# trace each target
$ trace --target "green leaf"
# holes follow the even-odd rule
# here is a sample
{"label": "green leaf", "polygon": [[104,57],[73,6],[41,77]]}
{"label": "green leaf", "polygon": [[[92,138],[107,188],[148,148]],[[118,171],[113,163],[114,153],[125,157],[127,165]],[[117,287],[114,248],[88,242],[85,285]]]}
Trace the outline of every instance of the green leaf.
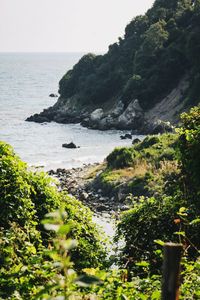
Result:
{"label": "green leaf", "polygon": [[156,290],[156,292],[155,290],[151,296],[151,299],[154,300],[159,300],[161,295],[160,291]]}
{"label": "green leaf", "polygon": [[187,216],[188,214],[187,213],[187,209],[185,207],[181,207],[179,210],[179,212],[177,214],[181,216]]}
{"label": "green leaf", "polygon": [[58,234],[68,234],[70,231],[70,226],[68,225],[61,225],[58,231]]}
{"label": "green leaf", "polygon": [[164,246],[165,243],[161,240],[159,238],[158,240],[154,240],[154,244],[155,243],[159,245]]}
{"label": "green leaf", "polygon": [[181,232],[174,232],[174,234],[179,235],[185,237],[185,232],[183,231],[179,231]]}
{"label": "green leaf", "polygon": [[149,263],[145,261],[142,261],[135,264],[138,266],[145,267],[147,267],[149,266]]}
{"label": "green leaf", "polygon": [[200,223],[200,218],[196,218],[198,219],[194,219],[194,220],[190,222],[190,225],[195,225],[199,223]]}

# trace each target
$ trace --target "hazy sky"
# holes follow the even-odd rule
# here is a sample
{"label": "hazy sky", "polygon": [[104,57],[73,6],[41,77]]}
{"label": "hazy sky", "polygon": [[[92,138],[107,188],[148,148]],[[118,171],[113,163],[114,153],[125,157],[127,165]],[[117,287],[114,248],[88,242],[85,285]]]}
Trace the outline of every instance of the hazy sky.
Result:
{"label": "hazy sky", "polygon": [[123,36],[125,27],[135,15],[142,14],[152,6],[153,0],[0,0],[0,52],[13,51],[29,51],[33,52],[37,51],[52,52],[71,52],[75,51],[86,52],[103,52],[107,50],[109,44],[116,42],[119,36]]}

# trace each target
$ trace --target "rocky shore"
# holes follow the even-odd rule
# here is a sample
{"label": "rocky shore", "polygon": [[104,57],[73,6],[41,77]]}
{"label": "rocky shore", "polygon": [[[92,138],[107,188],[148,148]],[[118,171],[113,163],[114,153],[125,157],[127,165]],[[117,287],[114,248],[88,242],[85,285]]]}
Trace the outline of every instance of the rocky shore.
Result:
{"label": "rocky shore", "polygon": [[[76,123],[80,123],[82,126],[93,129],[106,130],[112,129],[127,130],[131,130],[133,134],[154,134],[168,132],[172,132],[173,128],[170,122],[166,122],[167,118],[160,112],[159,118],[155,116],[153,111],[150,116],[147,117],[147,113],[142,109],[138,100],[134,99],[126,106],[119,100],[109,105],[109,107],[102,104],[101,107],[89,105],[81,105],[77,103],[76,99],[64,99],[60,97],[54,106],[44,109],[41,113],[32,115],[25,120],[27,121],[40,123],[51,122],[51,121],[64,124]],[[158,111],[155,112],[158,116]]]}
{"label": "rocky shore", "polygon": [[66,169],[62,169],[60,168],[55,171],[53,170],[48,171],[49,175],[59,180],[60,189],[67,192],[82,202],[91,209],[94,213],[98,214],[106,214],[110,216],[128,208],[123,202],[118,201],[114,195],[109,197],[104,194],[102,190],[97,188],[94,182],[95,177],[99,174],[104,167],[103,164],[97,163],[93,164],[88,164],[78,168]]}

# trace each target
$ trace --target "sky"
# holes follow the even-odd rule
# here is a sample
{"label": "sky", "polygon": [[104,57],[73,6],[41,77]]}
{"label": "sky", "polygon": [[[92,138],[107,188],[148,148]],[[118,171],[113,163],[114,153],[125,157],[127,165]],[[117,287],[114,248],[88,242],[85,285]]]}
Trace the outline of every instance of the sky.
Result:
{"label": "sky", "polygon": [[107,51],[109,45],[117,41],[119,37],[123,37],[125,26],[136,16],[144,13],[152,6],[153,0],[0,0],[0,52],[97,52],[95,53]]}

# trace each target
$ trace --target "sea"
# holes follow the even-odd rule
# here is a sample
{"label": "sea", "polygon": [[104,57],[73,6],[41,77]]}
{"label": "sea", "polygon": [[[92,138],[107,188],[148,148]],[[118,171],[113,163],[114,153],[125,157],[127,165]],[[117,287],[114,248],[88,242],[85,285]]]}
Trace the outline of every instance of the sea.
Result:
{"label": "sea", "polygon": [[[76,64],[84,53],[0,53],[0,140],[9,143],[13,147],[16,154],[20,156],[23,161],[27,162],[29,166],[39,167],[47,170],[61,168],[70,168],[79,167],[89,163],[101,162],[116,146],[131,145],[131,140],[121,140],[119,136],[123,133],[118,130],[113,130],[103,131],[87,129],[78,124],[58,124],[54,122],[40,124],[32,122],[26,122],[25,119],[31,115],[42,111],[43,109],[53,105],[58,99],[49,97],[51,93],[58,93],[58,84],[63,75]],[[75,149],[67,149],[62,147],[63,143],[73,142],[81,148]]]}

